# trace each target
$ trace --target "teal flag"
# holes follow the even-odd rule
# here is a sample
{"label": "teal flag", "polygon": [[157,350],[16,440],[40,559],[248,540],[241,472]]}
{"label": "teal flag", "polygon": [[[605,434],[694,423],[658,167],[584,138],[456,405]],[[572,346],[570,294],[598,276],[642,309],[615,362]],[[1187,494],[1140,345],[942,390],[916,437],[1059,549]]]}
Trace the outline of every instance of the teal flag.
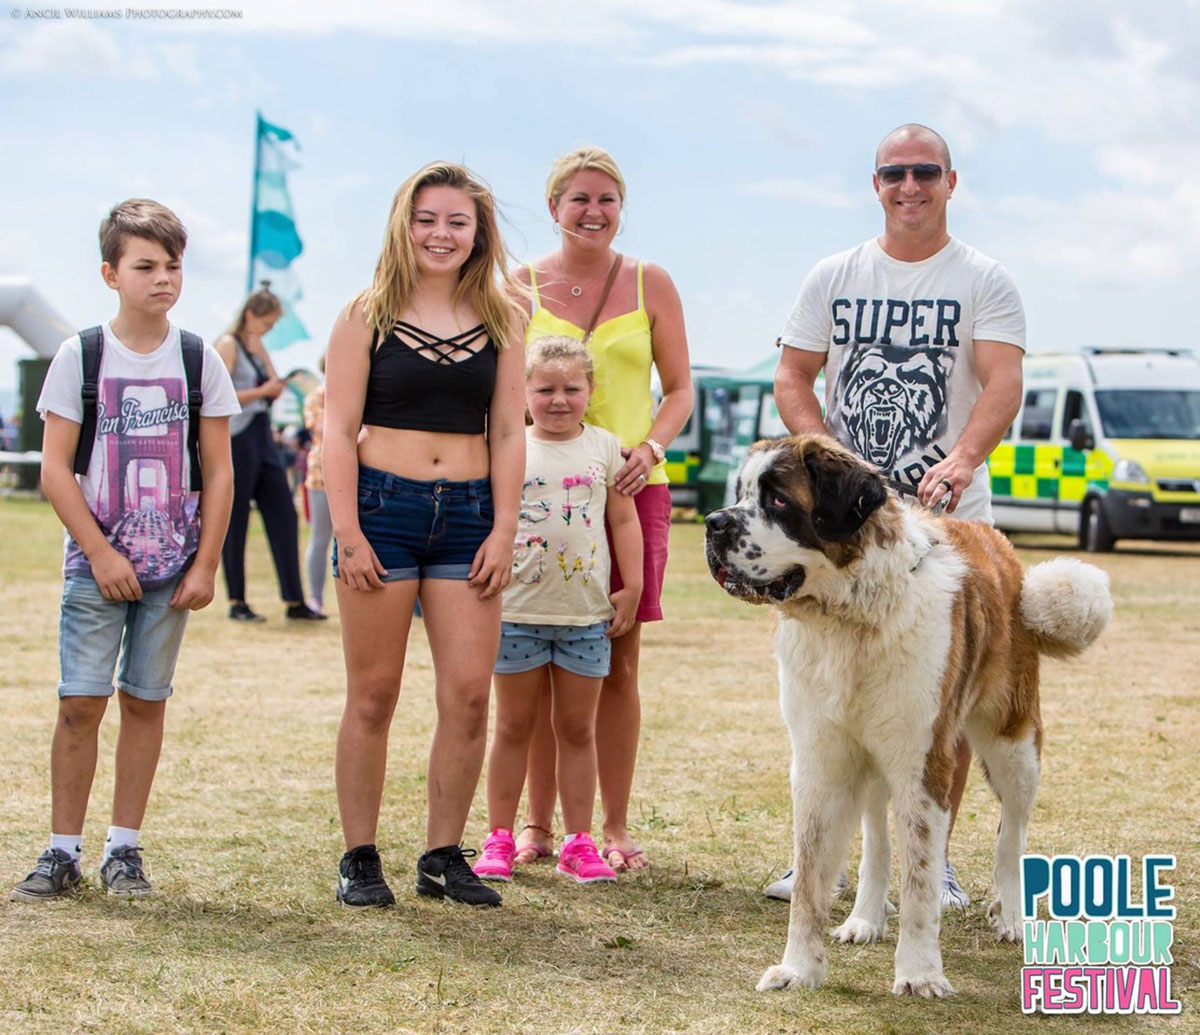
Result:
{"label": "teal flag", "polygon": [[248,291],[254,291],[263,280],[270,280],[270,289],[283,303],[284,311],[276,326],[263,340],[269,349],[279,349],[311,337],[294,310],[302,295],[299,282],[291,268],[293,261],[302,253],[303,247],[297,228],[287,183],[287,173],[298,166],[293,154],[300,148],[291,132],[264,120],[260,114],[257,118],[255,171],[253,193]]}

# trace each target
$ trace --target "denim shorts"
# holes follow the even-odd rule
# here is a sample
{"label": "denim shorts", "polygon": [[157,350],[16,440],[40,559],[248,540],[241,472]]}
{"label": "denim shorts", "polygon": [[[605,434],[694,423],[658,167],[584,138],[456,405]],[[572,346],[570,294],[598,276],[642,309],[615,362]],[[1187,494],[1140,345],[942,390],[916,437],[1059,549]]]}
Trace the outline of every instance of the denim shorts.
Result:
{"label": "denim shorts", "polygon": [[[413,480],[360,464],[358,480],[358,516],[360,528],[385,570],[384,582],[426,578],[458,580],[468,579],[476,553],[493,528],[494,516],[489,478],[464,481],[421,481]],[[333,574],[338,576],[338,548],[335,540],[333,552]]]}
{"label": "denim shorts", "polygon": [[610,674],[611,640],[605,635],[610,623],[602,622],[586,626],[534,625],[504,621],[501,626],[501,639],[495,672],[501,674],[514,674],[530,671],[551,663],[580,676],[601,678]]}
{"label": "denim shorts", "polygon": [[168,604],[182,575],[163,586],[144,590],[140,601],[112,601],[104,598],[94,580],[86,576],[69,576],[64,582],[59,631],[60,670],[59,697],[83,696],[106,697],[114,693],[113,676],[116,671],[116,686],[131,696],[148,701],[166,700],[173,693],[172,678],[190,611],[172,608]]}

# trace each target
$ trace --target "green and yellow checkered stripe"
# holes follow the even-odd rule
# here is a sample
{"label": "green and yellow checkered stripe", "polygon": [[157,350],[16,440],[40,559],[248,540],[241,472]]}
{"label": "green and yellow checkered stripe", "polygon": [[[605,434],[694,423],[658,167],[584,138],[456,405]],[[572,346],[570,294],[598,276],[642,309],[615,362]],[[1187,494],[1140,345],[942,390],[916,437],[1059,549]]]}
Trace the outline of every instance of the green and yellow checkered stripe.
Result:
{"label": "green and yellow checkered stripe", "polygon": [[1103,491],[1107,488],[1112,470],[1112,462],[1104,452],[1097,450],[1081,452],[1068,447],[1052,445],[1021,445],[1002,442],[992,453],[988,460],[993,497],[1032,500],[1061,500],[1069,502],[1083,501],[1089,487]]}
{"label": "green and yellow checkered stripe", "polygon": [[671,485],[686,485],[695,483],[701,464],[701,457],[698,453],[668,450],[666,454],[665,470]]}

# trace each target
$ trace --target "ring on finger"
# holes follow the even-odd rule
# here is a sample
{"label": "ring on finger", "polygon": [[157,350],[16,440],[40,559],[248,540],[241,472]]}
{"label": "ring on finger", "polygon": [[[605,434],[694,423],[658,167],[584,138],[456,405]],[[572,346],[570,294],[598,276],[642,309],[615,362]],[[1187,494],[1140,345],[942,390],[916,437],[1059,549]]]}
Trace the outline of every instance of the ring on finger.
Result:
{"label": "ring on finger", "polygon": [[944,485],[949,491],[953,492],[954,488],[953,484],[947,479],[944,478],[939,481],[939,485]]}

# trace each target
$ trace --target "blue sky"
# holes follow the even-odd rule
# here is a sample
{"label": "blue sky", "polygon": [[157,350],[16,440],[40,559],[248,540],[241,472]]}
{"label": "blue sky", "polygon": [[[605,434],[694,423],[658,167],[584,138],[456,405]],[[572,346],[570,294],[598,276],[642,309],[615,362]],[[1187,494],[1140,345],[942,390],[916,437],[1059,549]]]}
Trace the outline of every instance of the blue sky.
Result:
{"label": "blue sky", "polygon": [[[1190,314],[1200,267],[1200,2],[1128,4],[1105,0],[853,0],[756,3],[727,0],[556,0],[401,0],[387,4],[228,0],[243,17],[224,21],[121,20],[50,19],[29,19],[0,4],[0,274],[27,275],[73,327],[108,318],[116,305],[98,275],[96,227],[111,204],[128,196],[151,196],[175,208],[190,231],[183,296],[172,318],[211,339],[232,318],[245,288],[255,109],[295,134],[303,148],[290,185],[305,252],[295,267],[306,294],[298,309],[316,340],[287,353],[285,363],[308,363],[321,349],[338,308],[370,280],[393,192],[409,172],[435,157],[464,161],[492,184],[505,215],[507,244],[521,261],[542,254],[556,243],[541,194],[549,161],[582,142],[611,149],[630,184],[625,227],[617,248],[665,266],[681,291],[694,362],[746,367],[769,354],[803,277],[816,260],[878,233],[883,219],[869,184],[874,148],[882,134],[903,121],[931,123],[949,139],[960,181],[950,208],[950,232],[1007,264],[1025,300],[1031,348],[1060,349],[1090,344],[1196,347]],[[0,390],[15,384],[15,360],[28,353],[10,332],[0,330]]]}

